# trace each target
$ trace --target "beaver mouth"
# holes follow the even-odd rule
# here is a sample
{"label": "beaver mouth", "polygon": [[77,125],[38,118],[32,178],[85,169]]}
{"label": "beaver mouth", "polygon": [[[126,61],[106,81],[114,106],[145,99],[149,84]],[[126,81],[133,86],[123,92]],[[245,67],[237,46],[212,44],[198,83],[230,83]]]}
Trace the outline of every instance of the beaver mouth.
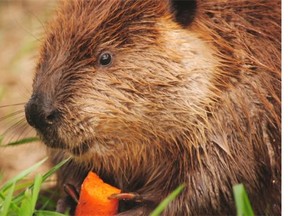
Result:
{"label": "beaver mouth", "polygon": [[72,147],[66,144],[62,141],[58,139],[51,139],[47,138],[40,133],[38,133],[41,139],[47,147],[55,149],[59,149],[68,151],[74,155],[75,156],[79,156],[84,154],[88,152],[92,143],[91,140],[87,140],[82,142],[74,147]]}
{"label": "beaver mouth", "polygon": [[61,149],[67,151],[68,151],[74,155],[74,156],[78,156],[83,155],[89,151],[90,147],[90,141],[85,141],[75,147],[72,148],[68,146],[63,143],[57,143],[57,145],[56,146],[53,142],[51,143],[50,141],[48,145],[46,141],[45,143],[46,145],[51,148]]}

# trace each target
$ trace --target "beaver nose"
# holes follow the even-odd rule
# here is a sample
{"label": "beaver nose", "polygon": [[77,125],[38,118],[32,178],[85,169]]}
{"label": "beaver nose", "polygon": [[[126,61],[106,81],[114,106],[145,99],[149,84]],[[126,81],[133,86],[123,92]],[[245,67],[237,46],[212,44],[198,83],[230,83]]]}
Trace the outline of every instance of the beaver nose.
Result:
{"label": "beaver nose", "polygon": [[48,105],[48,103],[44,103],[42,99],[39,99],[39,97],[31,97],[31,98],[25,107],[25,115],[28,123],[33,127],[40,130],[43,130],[57,122],[59,118],[59,111],[52,106],[53,105]]}

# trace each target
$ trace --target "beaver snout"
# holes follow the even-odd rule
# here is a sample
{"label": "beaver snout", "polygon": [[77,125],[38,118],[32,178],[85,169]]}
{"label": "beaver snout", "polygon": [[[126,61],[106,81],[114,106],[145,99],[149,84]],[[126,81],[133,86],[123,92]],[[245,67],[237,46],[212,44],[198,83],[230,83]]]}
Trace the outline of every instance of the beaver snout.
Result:
{"label": "beaver snout", "polygon": [[[49,100],[48,96],[40,93],[34,93],[28,102],[25,106],[25,114],[27,122],[34,128],[35,128],[38,134],[45,145],[51,148],[61,149],[65,149],[69,148],[69,143],[72,143],[66,141],[59,135],[59,131],[63,125],[64,114],[57,108],[53,104],[52,100]],[[77,146],[73,146],[72,153],[75,155],[82,154],[89,150],[89,145],[88,140],[81,145]]]}
{"label": "beaver snout", "polygon": [[47,128],[49,127],[53,127],[58,121],[60,116],[60,112],[50,103],[45,102],[43,98],[39,95],[35,96],[32,96],[28,103],[26,104],[25,109],[25,114],[27,122],[33,127],[39,131],[43,133],[44,133]]}

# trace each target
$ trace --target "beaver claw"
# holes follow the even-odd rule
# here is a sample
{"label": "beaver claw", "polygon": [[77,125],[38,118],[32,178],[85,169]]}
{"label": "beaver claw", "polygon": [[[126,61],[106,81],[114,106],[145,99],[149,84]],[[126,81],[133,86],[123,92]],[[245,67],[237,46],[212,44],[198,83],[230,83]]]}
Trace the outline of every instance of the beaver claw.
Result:
{"label": "beaver claw", "polygon": [[[143,198],[140,194],[136,193],[119,193],[117,194],[113,194],[108,197],[108,199],[114,199],[126,201],[143,202]],[[75,203],[78,203],[79,199],[79,192],[74,185],[70,184],[65,184],[64,186],[64,190],[69,197],[72,198],[73,201],[75,201]]]}
{"label": "beaver claw", "polygon": [[78,204],[79,198],[79,193],[75,186],[71,184],[64,184],[64,190],[66,194],[72,198],[75,202],[76,203]]}
{"label": "beaver claw", "polygon": [[143,202],[143,197],[137,193],[120,193],[118,194],[113,194],[107,198],[110,199],[112,199],[125,200],[123,201],[127,200],[137,202]]}

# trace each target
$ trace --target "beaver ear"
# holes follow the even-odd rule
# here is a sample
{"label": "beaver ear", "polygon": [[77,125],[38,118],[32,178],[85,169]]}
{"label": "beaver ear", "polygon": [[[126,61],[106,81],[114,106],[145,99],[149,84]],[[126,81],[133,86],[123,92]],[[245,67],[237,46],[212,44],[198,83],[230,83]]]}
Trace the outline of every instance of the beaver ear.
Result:
{"label": "beaver ear", "polygon": [[174,16],[175,21],[184,27],[186,27],[190,25],[193,20],[196,10],[196,0],[169,0],[170,6],[170,8]]}

